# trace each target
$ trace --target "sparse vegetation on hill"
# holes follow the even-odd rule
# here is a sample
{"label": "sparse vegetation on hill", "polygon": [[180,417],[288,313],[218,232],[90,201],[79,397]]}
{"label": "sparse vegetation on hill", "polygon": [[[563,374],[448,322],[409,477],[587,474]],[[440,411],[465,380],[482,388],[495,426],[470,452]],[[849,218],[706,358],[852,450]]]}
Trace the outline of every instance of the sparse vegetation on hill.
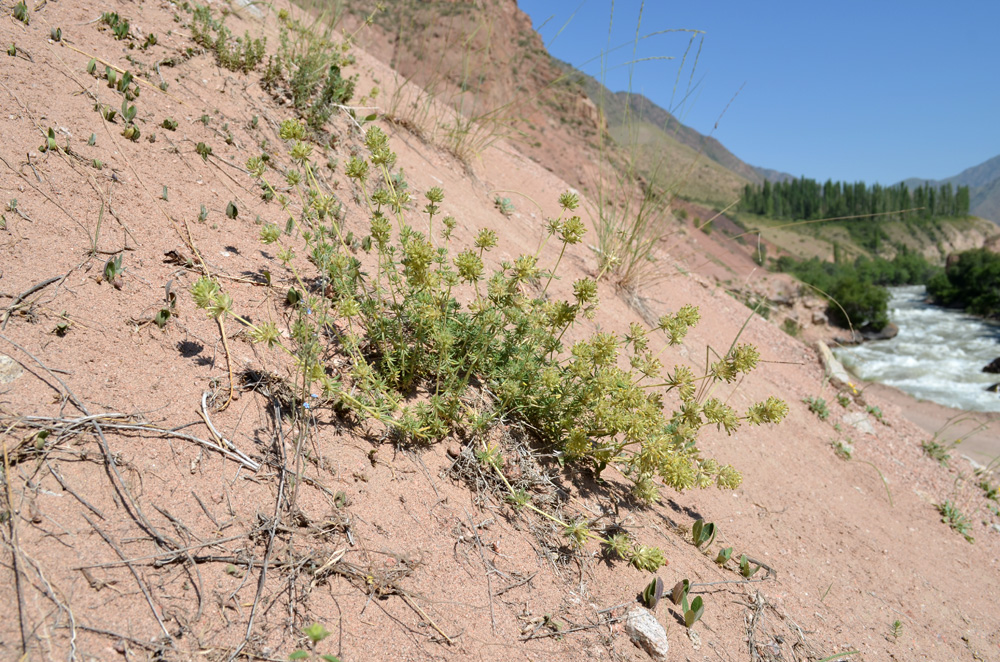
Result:
{"label": "sparse vegetation on hill", "polygon": [[[106,15],[81,0],[6,5],[7,56],[0,58],[0,305],[0,605],[0,659],[298,660],[645,659],[625,633],[637,614],[666,633],[675,658],[708,652],[818,662],[846,656],[960,658],[994,650],[998,617],[987,608],[999,579],[953,553],[956,538],[932,504],[953,504],[949,523],[976,539],[977,564],[996,557],[994,476],[985,472],[961,483],[918,449],[921,433],[898,413],[824,382],[811,350],[725,294],[712,268],[762,272],[726,235],[737,226],[703,206],[685,203],[686,227],[671,225],[672,191],[642,184],[621,152],[608,149],[606,196],[588,197],[552,171],[593,181],[601,118],[571,84],[547,97],[529,80],[523,89],[496,87],[471,64],[458,97],[428,94],[417,78],[444,80],[442,72],[399,74],[357,45],[356,36],[401,60],[449,32],[452,62],[474,54],[501,67],[548,55],[513,1],[408,3],[413,13],[316,19],[285,3],[121,3]],[[539,160],[563,149],[545,168],[523,155],[489,119],[453,113],[493,88],[524,102],[530,139],[518,143]],[[840,451],[884,471],[894,490],[829,450],[843,414],[884,420],[875,443],[860,428]],[[417,88],[419,126],[407,123],[400,86]],[[907,624],[885,641],[889,609]],[[620,231],[618,248],[603,249],[598,235]],[[933,610],[906,607],[926,594],[934,596]],[[590,208],[599,227],[590,229],[580,211]],[[823,402],[825,420],[808,411]]]}

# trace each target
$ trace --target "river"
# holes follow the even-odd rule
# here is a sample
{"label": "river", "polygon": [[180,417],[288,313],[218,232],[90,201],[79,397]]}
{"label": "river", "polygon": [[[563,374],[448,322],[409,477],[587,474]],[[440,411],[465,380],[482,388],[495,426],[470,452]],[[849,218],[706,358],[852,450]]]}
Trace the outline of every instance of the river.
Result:
{"label": "river", "polygon": [[885,383],[918,398],[969,411],[1000,412],[1000,395],[984,390],[989,386],[1000,381],[1000,375],[983,373],[981,368],[1000,356],[1000,326],[964,314],[957,310],[938,307],[924,303],[925,291],[924,286],[890,287],[889,317],[899,328],[899,334],[891,340],[867,342],[857,346],[840,348],[834,351],[838,359],[862,380]]}

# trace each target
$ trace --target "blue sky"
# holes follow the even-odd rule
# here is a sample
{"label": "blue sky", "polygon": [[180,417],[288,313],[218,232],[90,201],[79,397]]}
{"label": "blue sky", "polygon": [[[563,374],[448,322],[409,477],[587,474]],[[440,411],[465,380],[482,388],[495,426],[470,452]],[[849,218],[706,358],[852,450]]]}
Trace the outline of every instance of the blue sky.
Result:
{"label": "blue sky", "polygon": [[[644,94],[702,133],[711,133],[744,162],[819,179],[893,183],[908,177],[945,178],[1000,154],[1000,0],[940,2],[874,0],[841,2],[720,0],[646,1],[640,31],[642,35],[678,27],[705,31],[694,73],[694,90],[684,99],[698,42],[684,64],[679,89],[673,87],[691,33],[660,34],[641,40],[632,56],[641,1],[620,0],[615,3],[609,44],[626,47],[608,55],[604,81],[614,91],[630,89]],[[529,14],[553,55],[601,78],[601,51],[608,47],[611,2],[607,0],[518,0],[519,7]],[[673,56],[675,60],[650,60],[627,65],[633,59]]]}

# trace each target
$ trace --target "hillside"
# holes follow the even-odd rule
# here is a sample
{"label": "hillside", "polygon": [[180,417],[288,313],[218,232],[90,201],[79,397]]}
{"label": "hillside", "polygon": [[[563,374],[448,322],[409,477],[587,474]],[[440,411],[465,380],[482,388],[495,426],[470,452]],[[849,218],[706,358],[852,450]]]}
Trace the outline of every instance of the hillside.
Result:
{"label": "hillside", "polygon": [[910,187],[930,182],[937,186],[948,183],[958,186],[969,186],[971,190],[971,210],[973,214],[1000,224],[1000,154],[979,164],[971,167],[954,176],[939,180],[928,180],[917,178],[910,178],[903,181]]}
{"label": "hillside", "polygon": [[[760,273],[749,247],[662,217],[640,278],[623,287],[619,264],[603,269],[595,250],[602,217],[573,181],[611,167],[588,140],[587,100],[571,87],[525,98],[516,112],[533,123],[535,141],[567,139],[558,150],[521,153],[492,113],[455,114],[455,97],[431,71],[404,73],[379,59],[421,29],[442,34],[468,20],[484,43],[452,37],[503,65],[542,57],[514,2],[424,3],[415,10],[327,23],[289,3],[201,5],[63,0],[5,8],[0,61],[0,187],[4,200],[0,240],[0,418],[3,458],[0,503],[0,660],[92,660],[650,660],[626,630],[639,617],[664,629],[672,660],[994,660],[1000,658],[1000,513],[965,458],[943,467],[920,449],[931,433],[909,421],[907,408],[931,409],[829,381],[815,350],[736,299],[750,285],[787,298],[795,285],[785,276]],[[490,108],[512,90],[486,71],[480,85],[466,81],[469,107]],[[562,125],[547,109],[580,98],[579,124]],[[648,613],[637,597],[657,577],[667,595]],[[671,588],[685,580],[691,599],[675,605]],[[682,200],[692,217],[712,210]],[[397,66],[417,66],[400,48]]]}

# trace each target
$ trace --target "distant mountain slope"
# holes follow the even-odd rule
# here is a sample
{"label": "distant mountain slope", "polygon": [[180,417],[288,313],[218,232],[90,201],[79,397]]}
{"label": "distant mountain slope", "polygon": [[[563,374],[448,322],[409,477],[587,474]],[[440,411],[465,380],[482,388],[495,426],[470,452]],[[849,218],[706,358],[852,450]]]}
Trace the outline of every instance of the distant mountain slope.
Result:
{"label": "distant mountain slope", "polygon": [[[614,95],[618,100],[622,109],[630,105],[633,113],[641,119],[657,126],[680,143],[693,149],[738,175],[753,182],[762,182],[763,180],[754,167],[747,164],[733,154],[715,138],[704,135],[692,128],[681,123],[676,117],[641,94],[622,92],[618,92]],[[609,116],[609,125],[614,120]]]}
{"label": "distant mountain slope", "polygon": [[604,117],[608,131],[622,149],[630,153],[637,161],[636,166],[648,179],[678,195],[717,206],[726,206],[736,200],[747,182],[763,183],[763,177],[752,167],[735,156],[717,140],[683,124],[676,117],[641,94],[623,91],[613,92],[596,79],[567,63],[553,58],[554,62],[564,71],[568,81],[582,88]]}
{"label": "distant mountain slope", "polygon": [[754,166],[754,169],[762,179],[774,183],[787,181],[797,179],[797,177],[788,173],[776,170]]}
{"label": "distant mountain slope", "polygon": [[903,181],[907,186],[912,187],[928,182],[938,185],[949,183],[958,186],[969,186],[971,197],[971,210],[973,214],[1000,224],[1000,154],[975,166],[969,168],[954,176],[940,180],[933,180],[917,178],[910,178]]}
{"label": "distant mountain slope", "polygon": [[[438,0],[381,0],[387,11],[376,14],[373,25],[358,33],[358,43],[397,70],[402,77],[429,92],[413,99],[379,98],[390,119],[435,142],[448,144],[451,138],[468,136],[475,152],[498,136],[512,140],[518,149],[586,192],[599,184],[602,163],[630,164],[645,182],[681,196],[717,206],[734,203],[746,182],[762,182],[764,178],[713,138],[698,133],[643,96],[610,91],[593,78],[550,56],[528,17],[513,0],[473,3]],[[456,108],[469,122],[443,126],[428,125],[427,105],[431,96]],[[344,19],[349,30],[356,30],[376,5],[375,0],[361,0],[347,5]],[[607,136],[614,140],[614,154],[607,152]]]}

